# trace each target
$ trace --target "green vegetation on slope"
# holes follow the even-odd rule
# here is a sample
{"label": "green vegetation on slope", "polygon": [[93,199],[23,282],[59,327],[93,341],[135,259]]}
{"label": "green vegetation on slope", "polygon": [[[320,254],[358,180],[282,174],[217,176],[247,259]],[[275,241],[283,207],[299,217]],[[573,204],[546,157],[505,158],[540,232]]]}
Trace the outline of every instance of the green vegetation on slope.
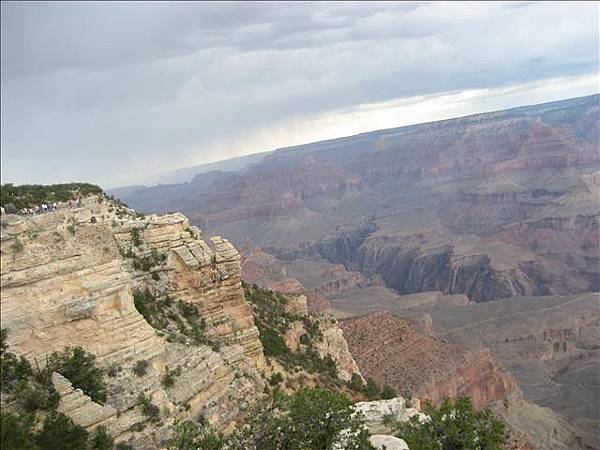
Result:
{"label": "green vegetation on slope", "polygon": [[45,371],[51,376],[52,372],[57,372],[64,376],[72,383],[74,388],[78,388],[91,397],[94,402],[103,403],[106,401],[106,384],[104,378],[104,372],[96,366],[95,360],[95,356],[87,352],[82,347],[68,347],[62,352],[53,352],[48,358]]}
{"label": "green vegetation on slope", "polygon": [[275,392],[272,399],[258,404],[249,410],[245,422],[235,430],[231,436],[225,438],[204,424],[185,422],[176,427],[169,444],[170,450],[328,450],[336,448],[336,444],[341,444],[345,450],[369,450],[374,449],[369,442],[369,433],[364,429],[361,417],[355,413],[352,401],[342,394],[325,389],[303,389],[289,396],[279,391]]}
{"label": "green vegetation on slope", "polygon": [[3,206],[12,205],[18,210],[25,208],[31,208],[42,203],[63,202],[92,194],[102,194],[102,189],[98,186],[87,183],[69,183],[65,184],[43,185],[22,185],[4,184],[0,186],[0,204]]}
{"label": "green vegetation on slope", "polygon": [[105,399],[106,391],[101,370],[95,366],[95,358],[80,347],[68,348],[63,352],[55,352],[50,355],[45,367],[33,369],[26,359],[8,351],[7,338],[7,330],[0,330],[1,339],[0,354],[2,402],[2,411],[0,415],[0,446],[1,450],[46,449],[84,450],[90,445],[94,448],[109,448],[101,444],[113,439],[104,431],[100,437],[97,433],[89,443],[86,430],[61,413],[56,411],[60,398],[51,381],[52,372],[57,371],[70,380],[76,388],[80,388],[89,395],[99,400]]}
{"label": "green vegetation on slope", "polygon": [[414,415],[409,421],[402,423],[387,421],[395,431],[395,434],[405,440],[411,450],[501,450],[506,439],[504,424],[494,416],[490,410],[476,411],[468,397],[462,397],[456,400],[446,398],[438,408],[430,403],[426,403],[424,412],[431,418],[421,423]]}
{"label": "green vegetation on slope", "polygon": [[[191,343],[195,345],[209,345],[215,349],[219,346],[209,339],[206,335],[207,324],[205,319],[200,317],[199,313],[195,306],[189,304],[182,301],[175,302],[168,295],[160,298],[153,294],[148,288],[144,290],[136,290],[133,292],[134,304],[137,310],[152,327],[165,333],[167,341],[172,342],[187,343]],[[167,327],[170,325],[175,325],[172,327]]]}
{"label": "green vegetation on slope", "polygon": [[[337,379],[337,369],[334,361],[328,356],[322,359],[318,354],[315,348],[315,343],[323,338],[317,322],[309,316],[302,316],[288,312],[285,308],[289,301],[285,296],[279,293],[262,289],[255,285],[251,286],[244,284],[244,291],[246,299],[252,306],[256,325],[259,329],[260,339],[267,357],[275,358],[279,363],[289,370],[299,367],[310,373],[320,373],[333,379]],[[306,333],[300,337],[301,351],[292,352],[286,345],[283,337],[293,324],[300,320],[304,325]]]}

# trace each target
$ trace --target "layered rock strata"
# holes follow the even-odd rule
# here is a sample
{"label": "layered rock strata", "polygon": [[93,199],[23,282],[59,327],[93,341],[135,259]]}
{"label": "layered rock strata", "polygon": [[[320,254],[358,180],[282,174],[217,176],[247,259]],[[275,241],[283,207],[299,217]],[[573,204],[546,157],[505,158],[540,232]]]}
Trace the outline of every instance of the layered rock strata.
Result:
{"label": "layered rock strata", "polygon": [[476,407],[481,407],[493,401],[502,399],[517,388],[513,377],[492,359],[489,350],[467,351],[457,345],[449,344],[419,333],[405,321],[386,312],[379,312],[342,321],[341,326],[351,352],[365,377],[371,377],[380,384],[388,384],[401,392],[423,400],[430,400],[436,404],[446,397],[469,396]]}
{"label": "layered rock strata", "polygon": [[[59,409],[90,430],[102,424],[120,441],[129,440],[136,448],[158,448],[168,435],[166,428],[176,420],[201,415],[218,427],[232,424],[242,407],[263,391],[264,384],[258,371],[264,358],[256,326],[240,285],[240,256],[227,240],[215,237],[208,246],[185,217],[179,214],[142,217],[101,197],[84,199],[82,206],[30,217],[6,216],[3,220],[1,243],[1,325],[9,330],[9,346],[43,367],[46,355],[67,346],[81,346],[96,356],[100,365],[115,370],[108,380],[108,398],[105,405],[96,404],[59,374],[54,374],[53,381],[61,397]],[[170,342],[147,322],[134,306],[133,291],[144,287],[195,307],[207,327],[207,333],[216,346],[193,345]],[[161,409],[163,433],[155,425],[148,423],[137,403],[139,394],[145,395]],[[139,254],[162,254],[166,261],[146,271],[138,269],[126,253],[134,247]],[[138,361],[148,361],[148,369],[144,375],[135,375],[131,369]],[[166,387],[161,383],[167,371],[177,374],[171,387]]]}

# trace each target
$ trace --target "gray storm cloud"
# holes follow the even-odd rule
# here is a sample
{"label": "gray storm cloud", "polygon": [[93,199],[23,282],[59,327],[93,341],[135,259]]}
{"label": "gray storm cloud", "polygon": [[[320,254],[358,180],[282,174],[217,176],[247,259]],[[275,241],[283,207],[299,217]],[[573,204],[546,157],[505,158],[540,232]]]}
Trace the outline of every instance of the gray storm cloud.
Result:
{"label": "gray storm cloud", "polygon": [[150,3],[2,2],[2,180],[28,183],[82,180],[111,184],[147,173],[236,156],[241,152],[234,144],[278,123],[400,98],[474,89],[491,89],[558,77],[598,74],[598,3],[439,3]]}

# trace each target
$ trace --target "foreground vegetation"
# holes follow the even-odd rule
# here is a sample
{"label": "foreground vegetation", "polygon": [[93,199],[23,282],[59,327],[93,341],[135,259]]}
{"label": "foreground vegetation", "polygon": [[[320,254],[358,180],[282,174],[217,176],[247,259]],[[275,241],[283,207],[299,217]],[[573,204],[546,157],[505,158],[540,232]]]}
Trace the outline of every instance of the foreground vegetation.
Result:
{"label": "foreground vegetation", "polygon": [[[343,393],[322,388],[302,389],[289,396],[276,387],[273,392],[245,411],[237,429],[230,436],[223,436],[202,419],[182,421],[174,426],[167,443],[169,450],[333,450],[341,447],[345,450],[372,450],[368,432],[364,426],[360,415],[356,414],[353,402]],[[8,450],[24,449],[45,450],[125,449],[131,447],[124,443],[114,445],[113,439],[102,426],[91,434],[58,411],[59,396],[52,384],[51,375],[53,371],[59,372],[96,401],[103,402],[107,398],[103,371],[96,367],[94,356],[77,347],[50,354],[44,369],[32,368],[27,360],[8,351],[6,330],[2,330],[0,361],[1,367],[2,409],[0,416],[0,448]],[[404,439],[412,450],[502,450],[505,440],[504,425],[487,410],[476,411],[467,397],[454,401],[447,398],[439,408],[427,403],[424,412],[430,416],[428,420],[420,421],[415,417],[404,423],[397,422],[393,417],[387,417],[385,421],[398,437]],[[159,421],[160,410],[145,395],[141,395],[137,402],[151,423]],[[142,373],[147,369],[142,363],[133,370]]]}
{"label": "foreground vegetation", "polygon": [[106,449],[111,448],[112,440],[105,430],[100,428],[92,436],[83,428],[75,423],[69,418],[56,410],[60,399],[52,383],[51,376],[54,371],[58,372],[69,379],[75,388],[79,388],[96,400],[101,402],[106,399],[106,388],[102,372],[95,364],[95,357],[79,347],[68,348],[63,352],[55,352],[50,355],[44,368],[33,368],[26,359],[8,351],[7,338],[7,330],[1,329],[0,363],[1,369],[2,410],[0,414],[0,446],[1,450],[34,449],[53,450],[57,449],[72,450],[81,450],[89,448]]}
{"label": "foreground vegetation", "polygon": [[504,424],[494,416],[490,410],[476,411],[468,397],[461,397],[455,400],[446,398],[438,408],[430,403],[425,404],[424,412],[429,416],[429,420],[421,422],[414,415],[409,421],[402,423],[397,422],[392,418],[386,418],[387,424],[395,430],[395,434],[405,440],[411,450],[502,450],[506,439]]}
{"label": "foreground vegetation", "polygon": [[369,441],[369,434],[363,426],[361,417],[356,414],[352,403],[345,395],[328,390],[327,389],[304,389],[292,395],[287,395],[277,390],[272,399],[255,405],[247,414],[246,421],[230,436],[226,438],[213,430],[210,426],[187,421],[177,425],[167,448],[175,450],[326,450],[335,448],[336,443],[342,443],[344,450],[369,450],[374,448]]}

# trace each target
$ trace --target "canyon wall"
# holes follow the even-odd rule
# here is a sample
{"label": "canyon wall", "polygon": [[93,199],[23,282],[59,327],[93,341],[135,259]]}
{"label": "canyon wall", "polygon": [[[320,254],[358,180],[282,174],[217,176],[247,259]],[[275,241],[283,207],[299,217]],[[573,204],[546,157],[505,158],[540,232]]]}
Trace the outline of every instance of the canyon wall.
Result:
{"label": "canyon wall", "polygon": [[[9,346],[16,352],[24,355],[35,364],[44,365],[46,355],[67,346],[81,346],[96,356],[100,365],[114,373],[108,379],[108,397],[105,406],[95,403],[58,374],[52,378],[62,398],[59,409],[90,430],[102,424],[120,441],[129,441],[137,448],[158,448],[174,421],[201,415],[218,427],[231,426],[242,407],[262,392],[264,384],[258,371],[265,362],[256,326],[241,287],[239,254],[225,239],[212,238],[212,248],[203,241],[199,232],[180,214],[142,217],[101,197],[86,198],[82,206],[30,217],[6,216],[3,220],[1,245],[2,327],[9,329]],[[168,330],[154,329],[134,306],[134,294],[144,288],[159,297],[168,296],[174,302],[184,302],[194,308],[206,323],[206,332],[212,346],[170,341]],[[159,426],[148,423],[136,402],[140,394],[146,395],[160,408],[163,420]],[[135,263],[151,256],[162,255],[163,262],[151,268],[140,269]],[[132,368],[139,361],[147,361],[148,369],[144,375],[135,375]],[[173,385],[168,388],[161,382],[167,372],[176,373]]]}
{"label": "canyon wall", "polygon": [[456,345],[443,342],[419,333],[405,321],[384,311],[341,321],[341,327],[350,349],[365,377],[371,377],[380,384],[388,384],[404,394],[438,404],[446,397],[469,396],[476,407],[482,407],[493,401],[501,400],[517,389],[516,383],[510,374],[494,361],[488,349],[468,351]]}
{"label": "canyon wall", "polygon": [[407,321],[383,311],[340,321],[351,352],[365,377],[371,377],[379,383],[392,385],[404,396],[438,404],[446,397],[468,396],[477,408],[489,407],[507,424],[510,437],[507,448],[518,449],[559,450],[589,449],[580,437],[574,433],[570,424],[548,408],[543,408],[526,401],[513,376],[496,361],[488,348],[476,347],[471,349],[418,333]]}
{"label": "canyon wall", "polygon": [[[448,294],[467,294],[472,301],[487,301],[510,297],[582,293],[599,289],[598,174],[600,147],[598,132],[599,95],[362,134],[356,136],[277,150],[243,171],[213,175],[209,180],[200,177],[188,185],[158,186],[137,190],[124,198],[134,206],[149,210],[181,210],[206,231],[225,233],[238,245],[248,240],[276,257],[324,258],[333,263],[344,265],[349,272],[361,272],[348,279],[335,278],[329,286],[322,286],[321,296],[337,295],[351,285],[361,288],[370,277],[378,274],[386,285],[401,294],[438,290]],[[292,269],[287,278],[298,279]]]}

